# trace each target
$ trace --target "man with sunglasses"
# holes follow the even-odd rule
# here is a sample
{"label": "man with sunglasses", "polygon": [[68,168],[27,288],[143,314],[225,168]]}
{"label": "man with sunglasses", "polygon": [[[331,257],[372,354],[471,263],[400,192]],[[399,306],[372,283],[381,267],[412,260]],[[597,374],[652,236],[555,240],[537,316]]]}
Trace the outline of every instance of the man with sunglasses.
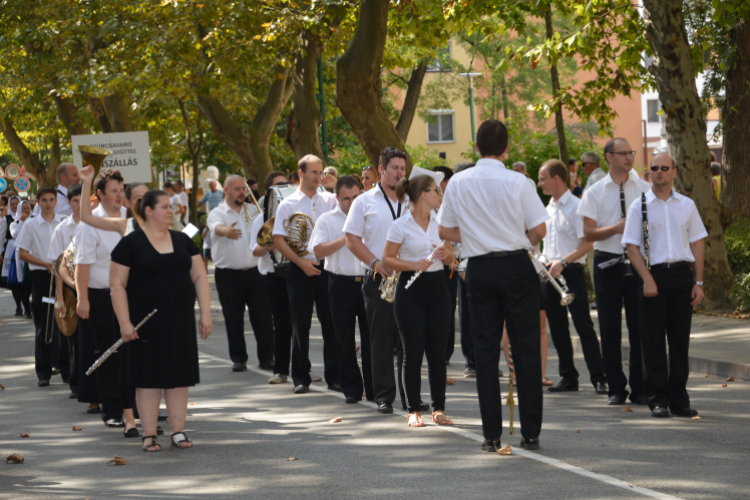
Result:
{"label": "man with sunglasses", "polygon": [[598,154],[594,152],[586,152],[581,157],[581,167],[587,178],[586,184],[583,189],[584,192],[606,176],[606,174],[600,167],[600,158]]}
{"label": "man with sunglasses", "polygon": [[[668,154],[658,154],[653,158],[650,168],[653,185],[643,199],[637,199],[630,205],[622,243],[627,246],[627,252],[634,268],[644,282],[639,295],[642,321],[643,354],[645,373],[645,394],[654,417],[661,418],[670,416],[693,417],[699,413],[690,407],[690,401],[686,388],[689,370],[688,353],[693,308],[703,300],[704,238],[708,235],[693,200],[674,191],[673,183],[678,171]],[[645,240],[642,225],[645,216],[648,227],[647,240]],[[669,344],[669,353],[667,356],[665,337]]]}
{"label": "man with sunglasses", "polygon": [[[638,295],[642,283],[637,275],[625,275],[626,267],[623,257],[622,236],[626,220],[622,215],[621,200],[621,185],[623,189],[626,207],[650,188],[649,184],[641,179],[633,169],[635,152],[625,138],[614,138],[605,145],[605,157],[610,171],[604,178],[585,191],[577,212],[578,216],[583,218],[585,240],[594,242],[594,282],[604,369],[609,387],[608,405],[624,405],[627,397],[635,404],[645,404],[642,367],[641,343],[638,304]],[[624,300],[630,347],[630,378],[625,377],[622,365],[622,312]],[[625,388],[630,384],[630,392]]]}

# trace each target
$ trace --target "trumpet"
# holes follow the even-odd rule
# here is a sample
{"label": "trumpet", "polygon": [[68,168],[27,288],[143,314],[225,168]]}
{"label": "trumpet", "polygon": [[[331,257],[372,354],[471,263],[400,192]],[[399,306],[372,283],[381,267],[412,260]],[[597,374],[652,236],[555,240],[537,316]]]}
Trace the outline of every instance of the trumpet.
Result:
{"label": "trumpet", "polygon": [[539,266],[543,274],[549,283],[557,290],[561,297],[560,304],[562,306],[567,306],[572,303],[575,298],[574,294],[570,293],[564,277],[561,275],[556,279],[550,274],[546,266],[550,264],[544,256],[537,257],[530,250],[528,253],[531,259],[535,261]]}

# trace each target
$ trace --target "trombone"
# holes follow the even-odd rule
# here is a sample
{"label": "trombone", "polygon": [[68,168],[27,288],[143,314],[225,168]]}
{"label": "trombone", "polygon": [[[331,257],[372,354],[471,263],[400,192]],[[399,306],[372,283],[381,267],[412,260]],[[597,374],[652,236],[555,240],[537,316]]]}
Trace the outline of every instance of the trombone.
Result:
{"label": "trombone", "polygon": [[535,261],[539,266],[543,274],[549,283],[557,290],[561,297],[560,304],[562,306],[567,306],[572,303],[575,298],[575,295],[569,291],[565,278],[561,275],[556,279],[554,279],[545,266],[549,265],[549,261],[541,254],[539,258],[530,251],[528,253],[531,259]]}

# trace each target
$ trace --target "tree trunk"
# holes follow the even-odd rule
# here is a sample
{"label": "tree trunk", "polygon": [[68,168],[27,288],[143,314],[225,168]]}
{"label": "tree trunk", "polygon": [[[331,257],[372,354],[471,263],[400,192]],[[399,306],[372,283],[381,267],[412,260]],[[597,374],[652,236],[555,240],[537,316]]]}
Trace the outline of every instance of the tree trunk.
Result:
{"label": "tree trunk", "polygon": [[89,134],[91,132],[85,128],[78,117],[76,108],[70,99],[61,96],[55,93],[53,97],[58,112],[58,116],[68,132],[69,136]]}
{"label": "tree trunk", "polygon": [[196,103],[202,113],[206,118],[216,136],[229,147],[239,160],[245,173],[249,175],[255,171],[254,162],[252,154],[248,146],[248,136],[239,123],[233,118],[229,112],[219,100],[210,96],[198,94],[196,97]]}
{"label": "tree trunk", "polygon": [[[562,104],[559,104],[555,110],[555,124],[558,141],[559,158],[566,166],[568,163],[568,157],[567,144],[564,126]],[[555,98],[559,95],[560,91],[559,75],[556,63],[550,58],[550,76],[552,88],[552,94]],[[554,32],[552,21],[551,7],[545,14],[545,18],[546,36],[547,40],[552,40]]]}
{"label": "tree trunk", "polygon": [[406,142],[417,108],[419,98],[427,67],[427,61],[422,60],[412,71],[404,101],[396,127],[396,131],[403,142]]}
{"label": "tree trunk", "polygon": [[108,119],[102,103],[102,100],[98,98],[90,97],[88,101],[89,106],[101,129],[101,133],[112,133],[112,128]]}
{"label": "tree trunk", "polygon": [[[350,46],[337,61],[337,105],[355,132],[373,167],[378,165],[380,153],[387,147],[397,147],[404,150],[403,142],[390,120],[382,104],[380,89],[381,66],[386,40],[389,2],[381,0],[361,0],[358,24]],[[411,170],[412,160],[407,156],[407,172]]]}
{"label": "tree trunk", "polygon": [[197,145],[193,143],[193,135],[191,130],[189,116],[183,101],[178,100],[184,124],[186,129],[186,143],[192,162],[192,195],[190,199],[190,219],[198,226],[197,207],[198,207],[197,188],[199,184],[199,174],[201,153],[204,141],[204,135],[201,123],[201,115],[199,110],[196,116]]}
{"label": "tree trunk", "polygon": [[750,21],[741,18],[734,28],[731,36],[735,51],[735,58],[732,65],[726,72],[726,91],[723,112],[723,170],[721,194],[723,203],[731,212],[750,217],[750,148],[748,137],[750,130]]}
{"label": "tree trunk", "polygon": [[4,118],[0,120],[0,128],[11,149],[21,164],[27,168],[37,181],[39,185],[50,185],[54,186],[56,183],[56,176],[54,171],[50,172],[36,154],[32,153],[19,136],[10,118]]}
{"label": "tree trunk", "polygon": [[111,127],[111,132],[129,132],[134,130],[129,114],[128,108],[123,97],[117,94],[114,94],[109,96],[105,96],[102,100],[103,107]]}
{"label": "tree trunk", "polygon": [[695,69],[684,23],[682,0],[644,0],[644,6],[648,16],[646,35],[654,51],[654,58],[650,70],[655,78],[659,95],[666,117],[666,129],[671,155],[678,170],[678,190],[693,199],[709,234],[705,241],[705,303],[707,308],[728,308],[732,306],[728,296],[734,277],[728,265],[723,231],[720,220],[719,205],[713,192],[710,176],[710,154],[706,139],[707,127],[703,117],[695,80]]}
{"label": "tree trunk", "polygon": [[318,130],[322,122],[322,118],[316,95],[316,85],[317,61],[323,49],[323,44],[320,38],[306,29],[300,37],[300,52],[296,61],[293,77],[292,113],[290,117],[288,140],[297,160],[308,154],[313,154],[325,161],[319,138]]}

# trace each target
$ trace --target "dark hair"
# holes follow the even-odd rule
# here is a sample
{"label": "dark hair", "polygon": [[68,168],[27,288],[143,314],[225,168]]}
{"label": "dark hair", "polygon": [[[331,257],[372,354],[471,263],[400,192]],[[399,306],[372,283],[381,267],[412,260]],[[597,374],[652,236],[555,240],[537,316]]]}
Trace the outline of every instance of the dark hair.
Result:
{"label": "dark hair", "polygon": [[264,186],[265,190],[267,190],[273,185],[276,178],[281,176],[286,177],[286,176],[283,172],[279,171],[272,171],[267,174],[267,175],[264,182]]}
{"label": "dark hair", "polygon": [[391,147],[386,147],[381,153],[379,159],[379,166],[381,166],[385,169],[392,158],[401,158],[405,160],[407,159],[406,153],[402,150],[397,148]]}
{"label": "dark hair", "polygon": [[136,199],[133,205],[133,213],[139,225],[142,226],[146,219],[145,211],[146,207],[154,209],[158,203],[161,197],[170,197],[167,193],[162,190],[156,189],[151,189],[142,196]]}
{"label": "dark hair", "polygon": [[411,179],[404,177],[399,181],[396,187],[396,193],[399,202],[404,202],[407,194],[412,204],[416,203],[422,193],[428,190],[436,182],[430,175],[418,175]]}
{"label": "dark hair", "polygon": [[480,126],[476,135],[476,146],[481,156],[500,156],[504,154],[508,144],[508,133],[504,124],[498,120],[486,120]]}
{"label": "dark hair", "polygon": [[68,187],[67,197],[68,201],[72,201],[72,199],[76,196],[80,196],[82,192],[82,188],[81,184],[75,184]]}
{"label": "dark hair", "polygon": [[432,171],[436,172],[440,172],[444,174],[443,180],[449,180],[452,176],[454,172],[449,167],[445,166],[435,166],[437,167],[433,167]]}
{"label": "dark hair", "polygon": [[605,147],[604,148],[605,160],[609,165],[609,160],[608,160],[606,155],[609,153],[613,153],[614,148],[617,142],[622,141],[626,141],[628,140],[623,137],[618,137],[612,139],[606,143]]}
{"label": "dark hair", "polygon": [[309,154],[302,157],[298,162],[298,169],[306,173],[306,171],[308,164],[319,163],[323,166],[323,161],[319,157]]}
{"label": "dark hair", "polygon": [[289,176],[289,180],[292,181],[293,184],[296,180],[297,183],[300,179],[299,175],[297,171],[293,171]]}
{"label": "dark hair", "polygon": [[101,170],[97,176],[94,182],[94,191],[99,199],[98,191],[105,192],[107,183],[112,180],[116,181],[120,183],[124,183],[124,180],[119,170],[115,169],[107,168]]}
{"label": "dark hair", "polygon": [[716,176],[721,174],[721,166],[722,165],[717,162],[712,162],[710,167],[712,176]]}
{"label": "dark hair", "polygon": [[353,177],[349,175],[345,175],[338,178],[335,187],[335,193],[337,196],[342,188],[347,188],[358,187],[361,189],[360,183]]}
{"label": "dark hair", "polygon": [[454,174],[457,174],[463,171],[473,167],[475,166],[475,163],[468,162],[464,162],[459,164],[455,166]]}
{"label": "dark hair", "polygon": [[569,167],[574,165],[578,160],[575,158],[569,158],[568,161],[568,165]]}
{"label": "dark hair", "polygon": [[174,181],[174,185],[184,186],[183,182],[179,179]]}
{"label": "dark hair", "polygon": [[163,189],[174,189],[174,185],[170,182],[167,182],[163,184]]}
{"label": "dark hair", "polygon": [[40,186],[37,191],[36,195],[36,199],[38,200],[45,194],[52,194],[56,196],[56,189],[50,186]]}
{"label": "dark hair", "polygon": [[564,163],[561,161],[556,159],[552,159],[545,162],[540,168],[540,170],[543,168],[547,168],[548,172],[551,177],[556,176],[563,180],[566,185],[568,184],[569,180],[569,169],[565,167]]}
{"label": "dark hair", "polygon": [[363,186],[362,179],[360,175],[356,173],[352,173],[348,175],[355,180],[356,180],[359,185],[360,189],[361,189],[365,188]]}
{"label": "dark hair", "polygon": [[135,189],[136,188],[140,186],[145,186],[145,184],[141,182],[133,182],[128,184],[125,188],[124,192],[126,199],[131,200],[132,194]]}

